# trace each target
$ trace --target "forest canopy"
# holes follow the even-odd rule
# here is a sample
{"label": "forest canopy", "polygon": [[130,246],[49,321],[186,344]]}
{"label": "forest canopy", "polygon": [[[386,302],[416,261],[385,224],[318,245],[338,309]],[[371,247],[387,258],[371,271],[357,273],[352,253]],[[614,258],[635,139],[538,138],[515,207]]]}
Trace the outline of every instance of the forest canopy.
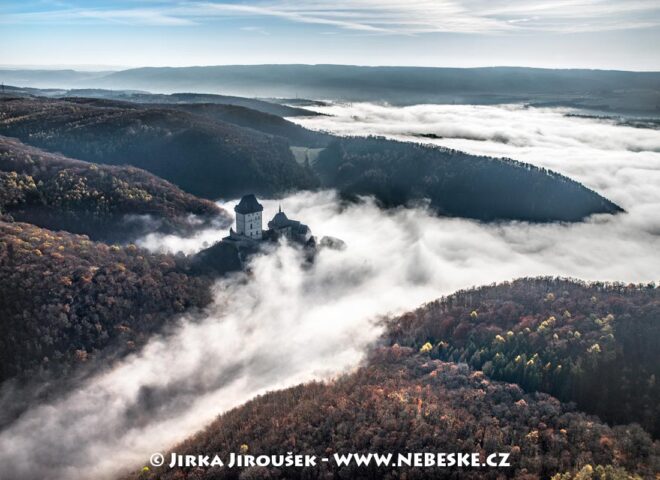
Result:
{"label": "forest canopy", "polygon": [[19,141],[0,136],[0,214],[10,215],[13,219],[52,229],[60,229],[88,235],[95,239],[124,242],[133,238],[156,231],[185,233],[210,222],[229,225],[231,216],[212,202],[198,198],[147,172],[134,167],[98,165],[50,153],[24,144]]}

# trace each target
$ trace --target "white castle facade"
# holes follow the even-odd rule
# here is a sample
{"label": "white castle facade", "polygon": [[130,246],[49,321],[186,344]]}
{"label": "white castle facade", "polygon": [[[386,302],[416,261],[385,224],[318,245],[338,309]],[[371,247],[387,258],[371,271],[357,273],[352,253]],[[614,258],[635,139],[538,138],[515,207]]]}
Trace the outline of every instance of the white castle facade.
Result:
{"label": "white castle facade", "polygon": [[243,197],[239,203],[234,209],[236,214],[236,233],[255,240],[261,240],[263,236],[262,219],[263,206],[257,200],[255,196],[252,194]]}

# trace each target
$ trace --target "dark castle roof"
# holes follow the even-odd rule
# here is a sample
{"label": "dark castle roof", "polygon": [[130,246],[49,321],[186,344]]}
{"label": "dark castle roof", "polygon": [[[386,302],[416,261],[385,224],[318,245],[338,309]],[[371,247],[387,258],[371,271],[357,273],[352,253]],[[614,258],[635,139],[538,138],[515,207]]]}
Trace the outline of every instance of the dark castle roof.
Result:
{"label": "dark castle roof", "polygon": [[248,214],[263,211],[263,207],[257,200],[254,194],[249,194],[242,197],[240,201],[234,208],[234,212],[241,214]]}
{"label": "dark castle roof", "polygon": [[298,235],[305,235],[309,230],[308,226],[298,221],[289,219],[284,212],[280,211],[274,216],[272,220],[268,222],[268,228],[274,230],[278,230],[290,227],[293,234]]}
{"label": "dark castle roof", "polygon": [[279,211],[268,224],[270,228],[280,228],[292,225],[292,221],[288,219],[285,213]]}

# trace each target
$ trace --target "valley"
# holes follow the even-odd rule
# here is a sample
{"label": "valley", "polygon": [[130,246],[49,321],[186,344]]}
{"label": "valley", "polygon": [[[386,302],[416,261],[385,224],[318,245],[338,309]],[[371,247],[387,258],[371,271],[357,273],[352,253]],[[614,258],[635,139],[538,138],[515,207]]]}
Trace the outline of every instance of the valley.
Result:
{"label": "valley", "polygon": [[[568,151],[540,152],[514,143],[506,153],[525,162],[496,158],[497,139],[486,139],[477,155],[439,146],[426,146],[373,127],[361,137],[342,137],[356,119],[314,114],[283,116],[238,105],[175,102],[161,96],[139,102],[112,99],[34,97],[34,93],[2,98],[0,156],[3,293],[4,381],[0,387],[0,461],[12,458],[10,474],[16,478],[234,478],[241,476],[300,478],[301,470],[141,470],[151,451],[226,453],[247,444],[252,451],[277,453],[283,447],[298,451],[413,451],[429,449],[510,453],[516,464],[505,475],[515,478],[541,478],[591,465],[621,475],[651,476],[658,466],[656,384],[658,359],[652,344],[659,302],[655,285],[658,240],[654,206],[660,199],[650,186],[657,171],[653,144],[638,136],[642,152],[630,153],[648,173],[632,186],[619,174],[597,182],[614,164],[594,161],[588,175],[575,170]],[[238,191],[259,193],[267,219],[281,208],[320,235],[335,235],[346,242],[345,250],[320,249],[311,265],[300,248],[285,242],[251,260],[246,271],[200,269],[194,257],[228,234]],[[397,478],[394,473],[375,469],[329,469],[304,474]],[[21,460],[20,450],[46,452],[39,462]],[[63,431],[74,419],[89,428]],[[94,451],[118,461],[111,465],[97,460]],[[466,477],[484,478],[484,472],[468,471]]]}
{"label": "valley", "polygon": [[656,0],[384,0],[32,0],[5,0],[0,6],[0,371],[0,480],[660,480],[660,29],[660,3]]}

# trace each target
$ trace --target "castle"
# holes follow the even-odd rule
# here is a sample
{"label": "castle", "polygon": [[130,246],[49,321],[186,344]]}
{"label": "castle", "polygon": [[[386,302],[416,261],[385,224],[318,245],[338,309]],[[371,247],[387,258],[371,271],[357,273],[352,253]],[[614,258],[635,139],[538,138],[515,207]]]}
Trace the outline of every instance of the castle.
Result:
{"label": "castle", "polygon": [[236,229],[230,229],[230,234],[222,240],[238,244],[246,244],[283,238],[306,245],[315,241],[308,226],[298,221],[289,219],[280,207],[279,211],[268,223],[268,229],[263,231],[263,207],[258,201],[254,194],[249,194],[242,197],[240,201],[234,208],[236,215]]}
{"label": "castle", "polygon": [[270,250],[267,247],[284,238],[291,242],[303,246],[304,257],[307,262],[313,262],[318,249],[325,248],[336,250],[342,250],[346,248],[346,244],[340,239],[333,237],[325,236],[317,243],[308,226],[298,221],[289,219],[284,212],[280,209],[268,223],[268,229],[263,230],[263,207],[258,201],[254,194],[243,196],[239,203],[235,206],[236,220],[235,228],[230,228],[229,235],[223,238],[210,247],[201,251],[194,256],[192,264],[195,270],[207,274],[223,274],[234,271],[246,270],[248,266],[248,261],[251,255]]}

